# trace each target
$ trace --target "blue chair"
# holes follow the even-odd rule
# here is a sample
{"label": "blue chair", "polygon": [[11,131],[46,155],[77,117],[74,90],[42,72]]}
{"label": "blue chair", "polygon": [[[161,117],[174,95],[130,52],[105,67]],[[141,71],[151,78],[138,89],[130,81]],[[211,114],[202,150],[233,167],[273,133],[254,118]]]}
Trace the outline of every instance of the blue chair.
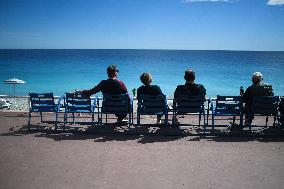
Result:
{"label": "blue chair", "polygon": [[60,99],[56,105],[54,101],[54,97],[53,93],[29,93],[29,112],[28,129],[30,132],[30,126],[31,121],[32,113],[37,112],[35,113],[40,113],[41,119],[41,124],[43,121],[43,112],[51,112],[55,113],[56,118],[55,119],[55,130],[57,130],[58,114],[60,110],[61,106]]}
{"label": "blue chair", "polygon": [[249,118],[251,119],[249,122],[249,129],[251,132],[251,128],[252,124],[251,124],[253,116],[266,116],[266,123],[265,127],[267,127],[268,122],[268,118],[269,116],[273,116],[274,118],[273,126],[275,126],[278,115],[279,100],[279,96],[258,96],[253,98],[251,109],[249,111]]}
{"label": "blue chair", "polygon": [[206,125],[205,116],[205,107],[204,105],[205,101],[206,101],[204,96],[202,95],[194,96],[180,95],[179,97],[174,99],[173,102],[173,118],[172,122],[175,127],[176,123],[176,119],[175,119],[177,115],[185,115],[191,113],[198,113],[199,115],[199,126],[200,126],[202,114],[203,116],[203,122],[204,132],[205,130]]}
{"label": "blue chair", "polygon": [[68,120],[68,113],[71,113],[73,118],[73,124],[75,124],[75,114],[84,113],[88,113],[92,114],[92,127],[94,124],[94,113],[97,106],[96,105],[96,100],[95,98],[93,104],[90,96],[85,95],[81,93],[65,93],[64,102],[65,111],[64,118],[64,124],[63,131],[65,128],[65,126]]}
{"label": "blue chair", "polygon": [[98,112],[100,112],[100,125],[102,125],[102,122],[103,114],[106,114],[106,124],[107,122],[107,115],[110,114],[128,114],[128,121],[129,127],[133,122],[133,102],[128,95],[129,94],[121,94],[117,95],[109,94],[103,94],[103,96],[100,109],[102,109]]}
{"label": "blue chair", "polygon": [[242,102],[242,97],[240,96],[219,96],[218,94],[216,101],[215,107],[214,107],[212,102],[211,101],[212,120],[212,132],[214,132],[215,122],[215,117],[218,116],[233,116],[233,125],[235,124],[236,116],[240,117],[240,125],[242,128],[243,122],[243,116],[242,111],[243,107]]}
{"label": "blue chair", "polygon": [[141,114],[142,115],[150,115],[165,116],[165,125],[169,124],[168,123],[168,111],[167,100],[165,95],[159,95],[155,96],[149,95],[141,95],[138,100],[137,115],[137,124],[140,125]]}

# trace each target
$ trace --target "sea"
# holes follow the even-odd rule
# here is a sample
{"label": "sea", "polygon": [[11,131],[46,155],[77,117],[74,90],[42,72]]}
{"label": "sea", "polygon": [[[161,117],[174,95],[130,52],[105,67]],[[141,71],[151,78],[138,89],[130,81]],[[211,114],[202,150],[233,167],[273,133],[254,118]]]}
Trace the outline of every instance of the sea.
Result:
{"label": "sea", "polygon": [[[126,85],[131,96],[133,95],[132,90],[141,86],[140,75],[144,72],[148,72],[152,74],[153,78],[153,84],[158,85],[169,98],[173,96],[176,86],[185,83],[183,76],[186,69],[193,69],[196,73],[196,82],[205,86],[207,93],[207,97],[215,97],[218,95],[239,95],[241,85],[246,89],[251,83],[251,74],[257,71],[262,73],[264,77],[264,82],[272,84],[275,95],[284,96],[284,52],[258,51],[234,51],[190,50],[156,50],[114,49],[48,49],[42,50],[20,49],[16,50],[8,49],[0,49],[0,95],[12,95],[27,96],[29,92],[52,92],[59,97],[66,92],[70,92],[81,89],[89,89],[93,87],[102,80],[107,78],[106,69],[109,65],[114,64],[118,66],[119,70],[119,74],[118,79],[122,80]],[[14,78],[24,80],[27,84],[18,84],[14,95],[13,85],[3,83],[3,80]],[[101,96],[100,92],[97,96]]]}

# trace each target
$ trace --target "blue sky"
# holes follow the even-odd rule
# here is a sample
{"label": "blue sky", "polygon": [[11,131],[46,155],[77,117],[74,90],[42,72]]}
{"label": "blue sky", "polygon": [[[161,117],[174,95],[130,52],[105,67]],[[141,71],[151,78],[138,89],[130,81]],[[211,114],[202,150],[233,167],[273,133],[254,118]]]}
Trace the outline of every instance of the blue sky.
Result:
{"label": "blue sky", "polygon": [[163,49],[216,50],[277,50],[284,51],[284,0],[87,0],[81,1],[65,0],[18,0],[0,0],[0,48],[21,48],[44,49],[48,48],[103,49]]}

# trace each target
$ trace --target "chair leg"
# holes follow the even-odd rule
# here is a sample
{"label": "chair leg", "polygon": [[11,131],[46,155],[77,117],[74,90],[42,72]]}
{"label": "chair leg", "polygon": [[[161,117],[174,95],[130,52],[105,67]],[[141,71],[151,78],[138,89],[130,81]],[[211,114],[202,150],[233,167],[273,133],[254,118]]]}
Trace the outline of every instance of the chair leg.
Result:
{"label": "chair leg", "polygon": [[131,113],[129,113],[128,125],[131,126],[131,121],[132,117],[131,119]]}
{"label": "chair leg", "polygon": [[75,124],[75,118],[74,113],[72,113],[73,119],[73,124]]}
{"label": "chair leg", "polygon": [[43,122],[42,113],[43,112],[40,112],[41,120],[41,124]]}
{"label": "chair leg", "polygon": [[31,124],[30,126],[31,120],[31,112],[29,112],[29,116],[28,127],[28,131],[30,131],[30,128]]}
{"label": "chair leg", "polygon": [[175,112],[173,112],[172,123],[173,126],[175,126],[176,122],[176,118],[175,120],[176,116]]}
{"label": "chair leg", "polygon": [[58,112],[56,112],[56,116],[55,125],[55,131],[57,131],[57,127],[58,117]]}
{"label": "chair leg", "polygon": [[212,133],[214,133],[214,116],[212,112]]}
{"label": "chair leg", "polygon": [[268,123],[268,115],[266,118],[266,123],[265,127],[267,127]]}
{"label": "chair leg", "polygon": [[233,117],[233,124],[234,126],[235,122],[236,117],[234,115]]}
{"label": "chair leg", "polygon": [[276,125],[277,116],[274,115],[274,116],[273,126],[277,126]]}
{"label": "chair leg", "polygon": [[168,126],[168,112],[166,112],[165,117],[165,126]]}
{"label": "chair leg", "polygon": [[101,117],[99,119],[100,126],[102,126],[103,114],[101,112]]}
{"label": "chair leg", "polygon": [[141,114],[137,113],[137,125],[140,126],[140,115]]}
{"label": "chair leg", "polygon": [[240,118],[240,126],[243,126],[243,115],[241,113]]}
{"label": "chair leg", "polygon": [[63,131],[65,130],[65,126],[67,122],[67,113],[65,111],[64,116],[64,118]]}
{"label": "chair leg", "polygon": [[198,125],[200,128],[201,118],[201,113],[199,113],[199,125]]}
{"label": "chair leg", "polygon": [[205,110],[203,113],[203,118],[204,130],[203,128],[204,131],[204,135],[205,133],[206,128],[205,115]]}
{"label": "chair leg", "polygon": [[94,112],[92,112],[92,126],[94,126]]}

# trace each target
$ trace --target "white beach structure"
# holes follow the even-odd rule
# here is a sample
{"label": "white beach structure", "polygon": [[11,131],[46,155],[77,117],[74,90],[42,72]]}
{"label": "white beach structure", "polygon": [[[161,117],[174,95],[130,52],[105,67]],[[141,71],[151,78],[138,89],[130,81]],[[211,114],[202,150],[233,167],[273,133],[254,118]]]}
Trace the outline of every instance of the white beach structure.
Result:
{"label": "white beach structure", "polygon": [[7,84],[13,84],[14,86],[14,96],[15,94],[15,88],[16,84],[25,84],[26,82],[22,80],[14,78],[12,79],[4,80],[4,83]]}

